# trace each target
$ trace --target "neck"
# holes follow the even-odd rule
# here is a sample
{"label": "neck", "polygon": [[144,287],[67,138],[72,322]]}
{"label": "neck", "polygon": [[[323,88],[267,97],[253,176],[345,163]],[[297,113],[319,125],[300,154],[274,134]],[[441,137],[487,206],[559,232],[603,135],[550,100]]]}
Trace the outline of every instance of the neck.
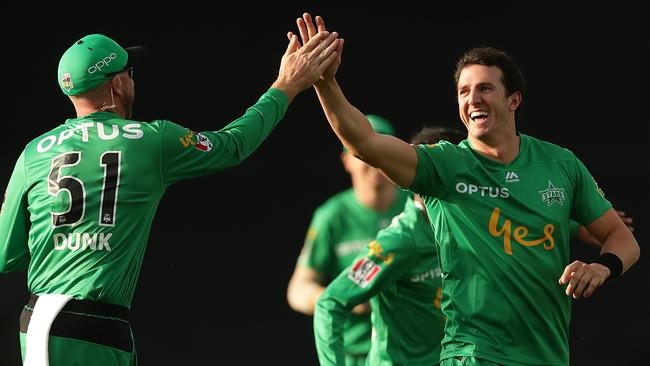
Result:
{"label": "neck", "polygon": [[75,96],[70,98],[74,106],[78,118],[100,111],[112,112],[118,114],[120,117],[125,118],[127,114],[118,95],[114,94],[112,89],[104,87],[92,91],[82,96]]}
{"label": "neck", "polygon": [[125,114],[123,110],[119,105],[114,105],[116,106],[110,108],[106,108],[106,106],[111,106],[111,103],[107,104],[83,103],[78,103],[78,102],[74,104],[77,117],[82,117],[99,111],[112,112],[118,114],[120,117],[125,118]]}
{"label": "neck", "polygon": [[384,184],[375,189],[364,189],[357,187],[353,187],[356,198],[361,205],[377,211],[384,211],[389,209],[395,200],[396,194],[396,188],[393,186],[388,184]]}
{"label": "neck", "polygon": [[520,143],[520,138],[517,134],[501,139],[497,142],[482,140],[484,139],[469,138],[472,145],[473,149],[488,158],[495,161],[505,164],[507,164],[513,161],[519,153]]}

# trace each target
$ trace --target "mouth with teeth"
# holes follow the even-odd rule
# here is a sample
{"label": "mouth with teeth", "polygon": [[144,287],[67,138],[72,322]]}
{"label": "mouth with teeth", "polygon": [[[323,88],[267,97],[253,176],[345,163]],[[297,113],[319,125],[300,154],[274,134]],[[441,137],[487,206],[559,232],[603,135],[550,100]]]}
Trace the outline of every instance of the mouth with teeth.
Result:
{"label": "mouth with teeth", "polygon": [[481,122],[488,118],[490,114],[490,113],[486,111],[475,111],[470,113],[470,118],[475,122]]}

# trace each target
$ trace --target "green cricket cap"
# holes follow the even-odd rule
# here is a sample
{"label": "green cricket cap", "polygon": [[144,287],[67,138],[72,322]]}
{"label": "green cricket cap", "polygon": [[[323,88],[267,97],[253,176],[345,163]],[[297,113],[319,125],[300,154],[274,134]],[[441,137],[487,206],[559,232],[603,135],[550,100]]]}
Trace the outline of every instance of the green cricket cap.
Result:
{"label": "green cricket cap", "polygon": [[373,114],[367,114],[366,116],[370,122],[374,130],[378,133],[386,134],[395,136],[395,131],[393,126],[389,120],[381,116]]}
{"label": "green cricket cap", "polygon": [[128,66],[135,66],[144,54],[145,48],[138,46],[124,48],[112,39],[102,34],[90,34],[80,39],[67,49],[60,59],[58,67],[58,82],[64,94],[69,95],[77,95],[88,91],[111,80],[111,76],[122,71]]}

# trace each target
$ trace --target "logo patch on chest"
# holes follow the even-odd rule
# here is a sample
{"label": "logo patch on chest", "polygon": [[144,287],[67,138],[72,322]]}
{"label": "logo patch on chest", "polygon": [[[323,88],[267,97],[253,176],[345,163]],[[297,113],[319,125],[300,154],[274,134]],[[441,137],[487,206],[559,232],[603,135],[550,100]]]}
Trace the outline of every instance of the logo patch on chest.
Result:
{"label": "logo patch on chest", "polygon": [[548,183],[548,188],[538,192],[541,194],[543,202],[550,206],[556,202],[560,205],[563,205],[565,198],[564,192],[564,188],[557,188],[553,185],[550,179]]}

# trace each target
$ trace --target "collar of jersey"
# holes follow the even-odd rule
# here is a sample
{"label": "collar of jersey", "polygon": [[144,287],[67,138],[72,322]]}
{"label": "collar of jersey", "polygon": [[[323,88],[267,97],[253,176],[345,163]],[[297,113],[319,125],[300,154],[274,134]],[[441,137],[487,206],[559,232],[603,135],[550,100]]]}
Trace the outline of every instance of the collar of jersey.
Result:
{"label": "collar of jersey", "polygon": [[519,132],[516,133],[520,138],[520,148],[518,153],[514,160],[508,164],[504,164],[490,159],[484,156],[478,152],[474,150],[469,140],[466,141],[470,149],[476,158],[480,161],[482,165],[488,168],[498,170],[508,169],[512,169],[517,167],[522,164],[526,157],[528,152],[529,140],[528,136]]}

